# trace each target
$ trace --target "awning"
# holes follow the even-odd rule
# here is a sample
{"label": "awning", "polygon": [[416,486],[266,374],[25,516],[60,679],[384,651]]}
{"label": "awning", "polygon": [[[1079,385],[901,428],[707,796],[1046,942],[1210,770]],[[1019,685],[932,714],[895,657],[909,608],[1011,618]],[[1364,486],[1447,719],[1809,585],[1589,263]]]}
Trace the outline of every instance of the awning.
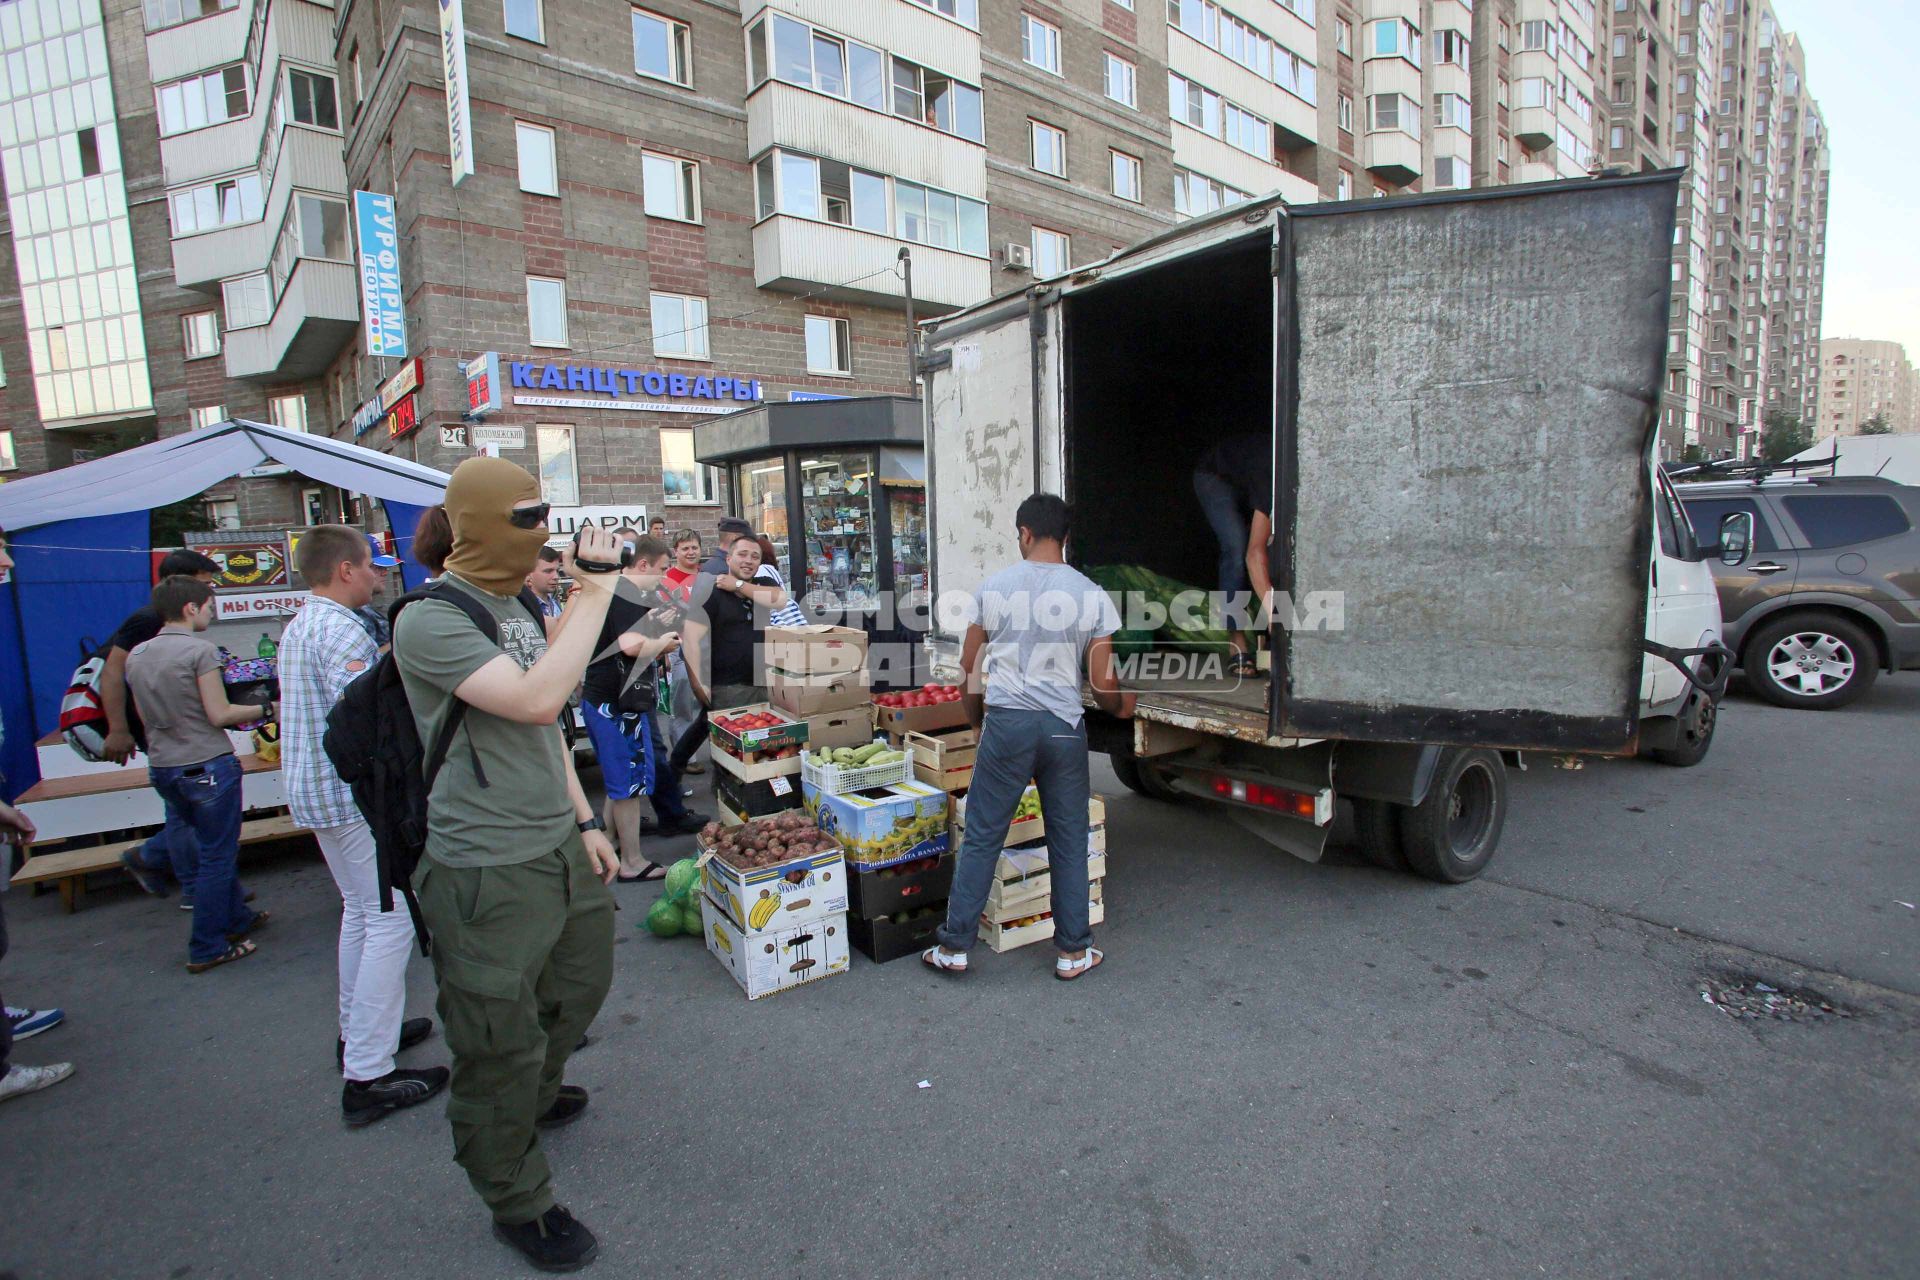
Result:
{"label": "awning", "polygon": [[693,425],[696,461],[712,466],[791,450],[892,445],[917,451],[923,447],[924,431],[920,400],[905,397],[875,396],[799,402],[770,402]]}

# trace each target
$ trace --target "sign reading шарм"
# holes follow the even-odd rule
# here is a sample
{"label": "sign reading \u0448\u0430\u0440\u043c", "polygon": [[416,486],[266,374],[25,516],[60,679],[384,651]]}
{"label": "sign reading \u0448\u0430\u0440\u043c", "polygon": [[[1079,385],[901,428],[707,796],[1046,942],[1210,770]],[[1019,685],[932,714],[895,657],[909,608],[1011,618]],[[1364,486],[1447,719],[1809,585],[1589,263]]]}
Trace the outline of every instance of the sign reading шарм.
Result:
{"label": "sign reading \u0448\u0430\u0440\u043c", "polygon": [[507,386],[514,392],[513,403],[524,406],[605,409],[644,412],[724,414],[763,400],[761,382],[754,378],[698,375],[651,370],[514,362],[508,362]]}

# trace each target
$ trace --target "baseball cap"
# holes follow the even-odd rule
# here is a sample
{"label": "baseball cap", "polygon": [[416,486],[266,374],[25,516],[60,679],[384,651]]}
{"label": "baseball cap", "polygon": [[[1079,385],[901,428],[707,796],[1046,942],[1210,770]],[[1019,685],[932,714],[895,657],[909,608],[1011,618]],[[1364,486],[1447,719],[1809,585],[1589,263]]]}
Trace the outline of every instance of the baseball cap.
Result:
{"label": "baseball cap", "polygon": [[717,524],[717,533],[749,534],[753,532],[753,526],[746,520],[736,517],[726,517],[719,520]]}
{"label": "baseball cap", "polygon": [[393,556],[384,554],[380,540],[374,534],[368,534],[367,539],[371,553],[371,562],[373,566],[383,568],[391,568],[399,565],[399,560]]}

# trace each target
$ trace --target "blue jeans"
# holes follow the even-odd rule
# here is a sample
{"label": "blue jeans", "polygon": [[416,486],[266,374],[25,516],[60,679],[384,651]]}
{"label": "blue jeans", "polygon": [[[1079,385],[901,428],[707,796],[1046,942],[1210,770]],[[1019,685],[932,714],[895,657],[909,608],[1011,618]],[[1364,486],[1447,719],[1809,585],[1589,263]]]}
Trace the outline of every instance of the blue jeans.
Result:
{"label": "blue jeans", "polygon": [[950,952],[970,951],[977,940],[981,916],[1016,807],[1029,779],[1036,784],[1041,803],[1051,877],[1051,909],[1055,927],[1054,944],[1060,951],[1078,951],[1092,944],[1087,873],[1090,787],[1085,722],[1072,726],[1050,712],[989,707],[987,712],[967,801],[965,834],[956,864],[946,924],[938,931],[939,942]]}
{"label": "blue jeans", "polygon": [[241,766],[234,755],[225,755],[195,766],[149,767],[150,781],[170,810],[177,809],[197,841],[199,860],[193,887],[194,905],[189,961],[197,964],[217,958],[229,948],[228,936],[239,933],[251,926],[255,913],[246,907],[237,875],[238,841],[242,817]]}
{"label": "blue jeans", "polygon": [[1192,482],[1196,497],[1219,545],[1217,584],[1218,590],[1229,595],[1245,589],[1248,584],[1245,563],[1249,540],[1250,516],[1243,513],[1233,487],[1225,478],[1210,472],[1195,471]]}
{"label": "blue jeans", "polygon": [[187,893],[191,894],[196,878],[199,858],[197,841],[190,827],[175,805],[162,796],[165,813],[165,824],[162,830],[151,837],[135,852],[133,860],[142,867],[151,870],[170,869],[174,877]]}

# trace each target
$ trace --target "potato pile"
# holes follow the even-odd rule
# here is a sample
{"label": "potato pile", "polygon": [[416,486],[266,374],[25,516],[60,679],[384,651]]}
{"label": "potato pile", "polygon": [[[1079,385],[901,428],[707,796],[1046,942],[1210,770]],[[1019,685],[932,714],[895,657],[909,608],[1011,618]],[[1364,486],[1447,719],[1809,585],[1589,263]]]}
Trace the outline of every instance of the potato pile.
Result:
{"label": "potato pile", "polygon": [[700,843],[738,870],[770,867],[794,858],[829,852],[839,847],[834,838],[817,829],[803,809],[793,809],[734,828],[710,821],[700,832]]}

